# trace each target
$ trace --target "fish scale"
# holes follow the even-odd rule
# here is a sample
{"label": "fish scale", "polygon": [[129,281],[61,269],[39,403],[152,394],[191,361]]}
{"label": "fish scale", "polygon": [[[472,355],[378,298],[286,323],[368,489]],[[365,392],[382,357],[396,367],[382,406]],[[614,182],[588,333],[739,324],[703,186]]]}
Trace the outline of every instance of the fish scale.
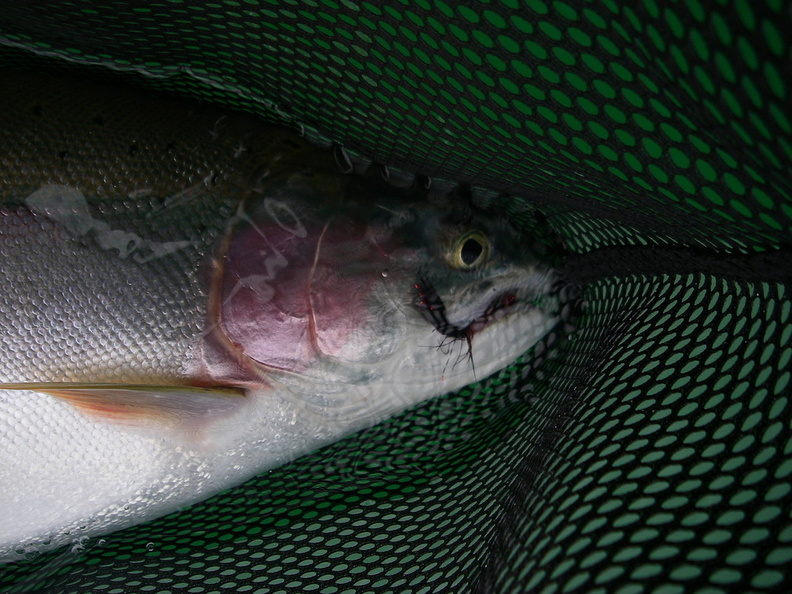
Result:
{"label": "fish scale", "polygon": [[[3,276],[13,280],[4,294],[0,316],[2,353],[18,352],[20,343],[36,341],[25,349],[25,359],[15,358],[11,365],[3,363],[4,381],[102,381],[107,374],[121,381],[134,381],[144,377],[172,377],[180,368],[188,350],[186,334],[199,332],[195,312],[200,310],[201,289],[184,276],[157,274],[98,250],[86,250],[63,233],[57,224],[40,216],[19,212],[7,217],[16,220],[15,242],[0,237],[0,258],[3,262]],[[170,303],[168,319],[155,322],[149,314],[155,307]],[[79,287],[100,274],[103,282],[89,295],[80,292]],[[92,362],[85,370],[63,361],[82,360]],[[151,347],[139,352],[126,348],[125,343]],[[148,287],[145,294],[127,289],[143,283]],[[156,345],[167,345],[168,357],[157,354]],[[19,258],[19,253],[36,254],[35,258]],[[29,287],[36,287],[35,295],[30,293]]]}
{"label": "fish scale", "polygon": [[[242,115],[228,114],[199,105],[90,82],[3,72],[7,84],[0,86],[0,141],[6,149],[0,157],[0,257],[4,290],[0,296],[0,448],[8,459],[0,468],[0,520],[0,560],[13,560],[16,550],[41,550],[122,528],[181,508],[448,391],[456,390],[509,364],[554,327],[564,304],[561,279],[532,243],[505,222],[450,196],[442,208],[425,201],[425,189],[387,185],[376,168],[359,176],[341,173],[333,152],[316,148],[290,132]],[[441,322],[421,311],[418,284],[443,313]]]}

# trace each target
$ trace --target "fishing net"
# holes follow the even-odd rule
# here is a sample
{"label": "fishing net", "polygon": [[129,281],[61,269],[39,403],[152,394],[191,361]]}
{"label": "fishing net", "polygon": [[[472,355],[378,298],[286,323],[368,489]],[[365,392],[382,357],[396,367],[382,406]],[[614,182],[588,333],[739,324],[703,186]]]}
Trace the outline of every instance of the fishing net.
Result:
{"label": "fishing net", "polygon": [[110,75],[125,82],[213,102],[287,124],[320,143],[336,143],[349,159],[368,158],[388,166],[389,175],[425,174],[438,192],[463,182],[478,202],[495,203],[516,220],[537,208],[568,250],[566,273],[583,287],[585,308],[573,328],[562,326],[524,357],[495,376],[433,401],[181,512],[120,532],[0,567],[1,592],[513,592],[783,592],[792,591],[792,409],[790,403],[792,156],[791,4],[783,0],[701,2],[504,0],[449,2],[438,0],[282,0],[107,2],[67,0],[56,3],[9,3],[0,8],[0,61],[7,66]]}

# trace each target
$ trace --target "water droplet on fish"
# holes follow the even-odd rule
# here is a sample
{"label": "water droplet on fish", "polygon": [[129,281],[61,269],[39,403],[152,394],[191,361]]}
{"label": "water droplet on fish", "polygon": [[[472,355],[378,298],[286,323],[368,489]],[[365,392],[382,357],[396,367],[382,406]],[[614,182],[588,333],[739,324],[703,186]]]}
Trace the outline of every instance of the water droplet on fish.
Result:
{"label": "water droplet on fish", "polygon": [[32,560],[36,558],[40,555],[40,551],[38,549],[38,545],[31,543],[26,544],[17,546],[14,551],[17,555],[22,556],[27,560]]}
{"label": "water droplet on fish", "polygon": [[107,540],[105,539],[101,539],[97,542],[97,546],[101,547],[105,545],[107,542]]}
{"label": "water droplet on fish", "polygon": [[146,544],[146,549],[149,551],[154,551],[156,547],[156,545],[152,542],[150,542]]}
{"label": "water droplet on fish", "polygon": [[382,270],[381,274],[383,278],[387,278],[389,274],[389,270],[387,269],[383,269],[385,270]]}

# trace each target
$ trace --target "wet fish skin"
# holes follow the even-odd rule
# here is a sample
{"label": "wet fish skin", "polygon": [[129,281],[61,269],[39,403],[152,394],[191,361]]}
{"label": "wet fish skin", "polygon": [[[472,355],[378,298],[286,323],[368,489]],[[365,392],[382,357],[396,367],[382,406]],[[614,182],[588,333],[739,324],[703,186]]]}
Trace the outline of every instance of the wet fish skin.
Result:
{"label": "wet fish skin", "polygon": [[[13,327],[23,323],[50,327],[64,335],[26,351],[25,361],[7,359],[4,371],[7,381],[149,381],[152,375],[165,381],[181,376],[186,344],[180,349],[180,334],[192,335],[203,322],[197,313],[203,309],[204,289],[198,272],[239,203],[251,190],[251,183],[266,172],[289,166],[289,155],[298,155],[303,165],[320,152],[293,134],[250,117],[229,114],[198,104],[143,94],[112,86],[21,72],[5,72],[0,90],[0,181],[4,235],[26,242],[35,260],[6,257],[3,272],[16,294],[9,302],[25,305],[16,311],[30,319],[13,320],[14,308],[4,308],[0,321]],[[136,249],[123,259],[116,250],[80,249],[84,246],[96,248],[97,233],[74,234],[64,227],[63,220],[32,215],[25,201],[44,188],[70,188],[88,201],[92,221],[152,243],[189,242],[189,248],[175,251],[169,259],[155,258],[143,269],[135,261],[148,253]],[[61,360],[100,360],[92,345],[103,339],[113,344],[126,333],[124,342],[139,345],[169,344],[170,355],[148,351],[139,356],[119,346],[110,357],[108,376],[83,377],[76,369],[65,370]],[[112,314],[100,305],[88,315],[77,299],[61,300],[61,286],[73,293],[85,279],[98,278],[111,295],[126,294],[124,305],[115,307]],[[152,312],[167,311],[170,322],[164,327]],[[27,287],[35,286],[46,295],[27,295]],[[92,318],[78,327],[68,322],[85,317]],[[9,346],[0,344],[9,353],[20,341],[16,337]],[[146,294],[128,290],[149,284]],[[38,367],[32,379],[30,367]],[[77,332],[73,340],[63,338]]]}
{"label": "wet fish skin", "polygon": [[268,162],[268,155],[289,155],[314,148],[295,135],[254,118],[222,111],[197,103],[186,103],[181,99],[151,95],[111,85],[74,80],[67,77],[24,72],[6,71],[1,73],[4,83],[0,92],[3,108],[0,112],[0,141],[3,147],[0,159],[5,201],[15,197],[17,202],[45,184],[77,185],[93,201],[121,204],[125,197],[131,197],[139,207],[151,202],[154,207],[164,198],[177,196],[192,188],[201,193],[209,191],[216,196],[241,189],[248,184],[250,171]]}
{"label": "wet fish skin", "polygon": [[[254,119],[188,103],[64,79],[6,72],[0,90],[0,143],[0,259],[5,290],[0,298],[0,379],[4,384],[47,383],[40,391],[0,390],[0,450],[7,452],[0,470],[0,508],[14,511],[0,517],[0,559],[13,560],[17,546],[50,547],[68,542],[77,526],[81,536],[100,534],[167,513],[383,419],[432,396],[456,389],[505,366],[555,325],[560,305],[553,291],[556,273],[532,255],[505,222],[465,209],[442,210],[416,200],[410,190],[392,188],[370,177],[339,175],[333,156],[288,133]],[[244,389],[242,398],[211,389],[219,386]],[[478,234],[462,255],[468,233]],[[480,257],[482,261],[464,270],[459,267]]]}

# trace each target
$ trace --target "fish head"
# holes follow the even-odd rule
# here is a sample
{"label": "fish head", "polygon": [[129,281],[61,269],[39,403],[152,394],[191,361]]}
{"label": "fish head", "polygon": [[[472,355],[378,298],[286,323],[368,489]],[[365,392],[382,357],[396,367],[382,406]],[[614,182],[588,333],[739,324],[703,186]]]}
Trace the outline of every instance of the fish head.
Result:
{"label": "fish head", "polygon": [[271,186],[240,207],[214,260],[207,332],[202,359],[206,373],[215,383],[274,383],[334,411],[344,410],[338,400],[362,402],[370,409],[381,395],[406,405],[464,386],[507,365],[548,332],[558,319],[557,276],[550,264],[536,256],[527,240],[503,219],[482,213],[468,206],[440,207],[381,183],[346,186],[303,171]]}

